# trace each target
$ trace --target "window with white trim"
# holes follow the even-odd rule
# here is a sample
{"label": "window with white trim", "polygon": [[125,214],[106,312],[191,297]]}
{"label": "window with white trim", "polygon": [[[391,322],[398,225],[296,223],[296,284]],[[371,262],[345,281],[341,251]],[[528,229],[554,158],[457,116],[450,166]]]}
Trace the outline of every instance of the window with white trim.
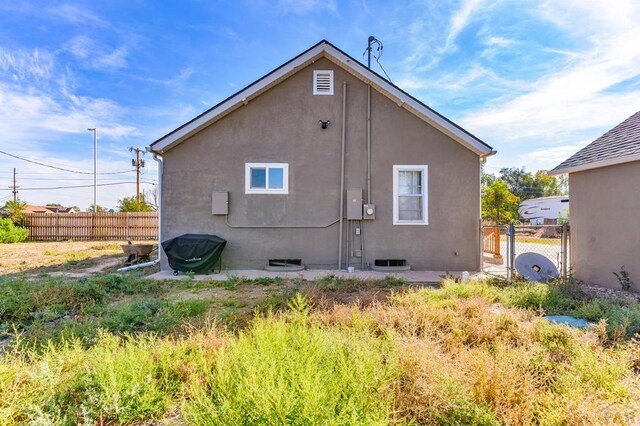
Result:
{"label": "window with white trim", "polygon": [[288,163],[245,163],[245,193],[250,194],[288,194]]}
{"label": "window with white trim", "polygon": [[428,167],[425,165],[393,165],[393,225],[428,225],[428,197],[427,186],[428,178],[427,173]]}
{"label": "window with white trim", "polygon": [[333,70],[313,70],[313,95],[334,95],[334,87]]}

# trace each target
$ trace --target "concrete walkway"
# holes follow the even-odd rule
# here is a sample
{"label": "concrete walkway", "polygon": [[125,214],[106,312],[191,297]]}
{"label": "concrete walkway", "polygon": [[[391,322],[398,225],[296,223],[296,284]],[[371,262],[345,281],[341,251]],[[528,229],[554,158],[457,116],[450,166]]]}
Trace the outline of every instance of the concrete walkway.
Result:
{"label": "concrete walkway", "polygon": [[[353,278],[363,280],[383,280],[387,275],[399,278],[411,283],[438,283],[446,273],[445,271],[413,271],[388,273],[373,271],[357,271],[350,273],[345,271],[329,270],[317,270],[313,269],[294,272],[274,272],[262,270],[228,270],[218,274],[202,275],[196,275],[192,278],[196,280],[225,281],[230,276],[244,277],[248,279],[254,279],[267,277],[272,278],[278,277],[291,279],[300,278],[309,281],[316,280],[331,275],[343,278]],[[150,275],[149,278],[161,280],[174,280],[184,279],[189,276],[182,274],[175,276],[172,272],[166,271],[160,271],[160,272]],[[460,277],[463,272],[449,272],[456,277]],[[471,277],[477,273],[470,273]]]}

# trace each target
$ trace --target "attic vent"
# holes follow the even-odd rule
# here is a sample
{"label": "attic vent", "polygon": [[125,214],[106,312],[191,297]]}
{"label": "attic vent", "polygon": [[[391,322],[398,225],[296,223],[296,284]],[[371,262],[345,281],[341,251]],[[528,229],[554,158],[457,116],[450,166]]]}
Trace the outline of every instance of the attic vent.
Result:
{"label": "attic vent", "polygon": [[333,95],[333,70],[314,70],[313,79],[313,95]]}

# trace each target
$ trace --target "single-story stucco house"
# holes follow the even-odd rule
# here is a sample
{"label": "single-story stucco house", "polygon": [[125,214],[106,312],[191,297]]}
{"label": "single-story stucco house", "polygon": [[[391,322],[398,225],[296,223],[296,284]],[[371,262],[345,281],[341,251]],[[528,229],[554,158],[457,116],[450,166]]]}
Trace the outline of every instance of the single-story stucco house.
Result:
{"label": "single-story stucco house", "polygon": [[223,269],[263,269],[270,259],[300,259],[308,268],[362,268],[408,264],[415,270],[472,271],[480,268],[480,163],[495,152],[491,147],[328,42],[323,40],[192,120],[152,143],[149,149],[161,160],[161,240],[188,233],[214,234],[228,241],[223,257]]}
{"label": "single-story stucco house", "polygon": [[632,289],[640,292],[640,115],[639,111],[582,149],[548,173],[554,175],[568,173],[571,204],[570,214],[571,234],[571,262],[576,278],[589,284],[620,289],[620,283],[613,273],[625,268],[634,284]]}

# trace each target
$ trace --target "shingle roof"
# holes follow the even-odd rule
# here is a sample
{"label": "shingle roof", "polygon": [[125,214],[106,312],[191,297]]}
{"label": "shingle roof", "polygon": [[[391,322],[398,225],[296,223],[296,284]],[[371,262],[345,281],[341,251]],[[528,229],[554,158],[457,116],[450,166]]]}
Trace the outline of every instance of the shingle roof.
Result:
{"label": "shingle roof", "polygon": [[601,136],[550,171],[551,174],[557,174],[584,169],[600,167],[623,162],[626,160],[633,160],[640,155],[640,110],[618,125]]}

